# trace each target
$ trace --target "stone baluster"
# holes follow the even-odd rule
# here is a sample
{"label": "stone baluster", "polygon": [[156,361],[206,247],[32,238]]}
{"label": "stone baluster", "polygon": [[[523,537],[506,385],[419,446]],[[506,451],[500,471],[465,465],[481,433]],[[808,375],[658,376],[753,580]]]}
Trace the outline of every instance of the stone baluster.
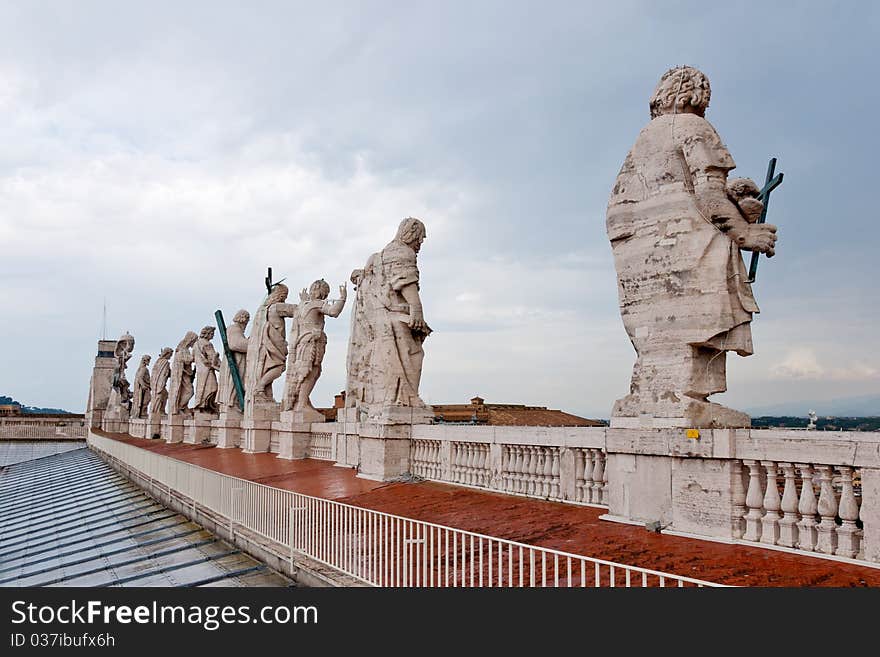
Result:
{"label": "stone baluster", "polygon": [[859,532],[856,522],[859,516],[859,506],[854,494],[853,483],[853,468],[846,466],[839,466],[842,479],[842,489],[838,513],[843,523],[837,530],[837,545],[835,555],[851,558],[855,557],[859,551]]}
{"label": "stone baluster", "polygon": [[440,441],[434,441],[434,475],[437,480],[442,479],[442,468],[441,459],[442,447]]}
{"label": "stone baluster", "polygon": [[765,493],[763,499],[765,514],[762,519],[761,543],[775,545],[779,537],[779,526],[781,501],[778,486],[778,471],[777,464],[772,461],[760,461],[766,472],[765,485]]}
{"label": "stone baluster", "polygon": [[603,469],[602,475],[601,500],[600,499],[601,504],[607,507],[609,503],[610,488],[609,483],[608,468],[604,466],[607,458],[606,452],[602,451]]}
{"label": "stone baluster", "polygon": [[590,448],[585,451],[584,478],[584,489],[583,502],[588,503],[592,503],[592,486],[593,482],[592,475],[595,465],[596,454],[599,450]]}
{"label": "stone baluster", "polygon": [[510,446],[502,445],[501,448],[501,464],[500,487],[501,490],[505,491],[509,491],[509,474],[508,470],[510,466],[511,456]]}
{"label": "stone baluster", "polygon": [[560,448],[554,447],[552,449],[551,482],[550,497],[557,500],[560,496]]}
{"label": "stone baluster", "polygon": [[537,489],[538,455],[534,446],[530,446],[525,447],[529,456],[529,465],[527,473],[527,494],[532,495],[536,495],[538,491]]}
{"label": "stone baluster", "polygon": [[591,502],[594,504],[603,504],[603,493],[602,491],[604,479],[604,455],[601,450],[596,449],[594,453],[594,468],[592,473],[591,494]]}
{"label": "stone baluster", "polygon": [[582,502],[583,484],[583,467],[584,453],[582,449],[574,449],[574,456],[575,480],[575,502]]}
{"label": "stone baluster", "polygon": [[467,470],[468,484],[473,485],[477,484],[477,463],[478,457],[476,444],[468,443],[468,453]]}
{"label": "stone baluster", "polygon": [[746,512],[746,488],[743,481],[742,466],[742,462],[738,460],[733,460],[731,464],[731,485],[732,507],[731,530],[733,539],[738,539],[742,538],[745,531],[745,525],[744,516]]}
{"label": "stone baluster", "polygon": [[465,483],[464,471],[466,460],[465,444],[461,443],[455,443],[456,457],[456,466],[455,470],[456,474],[455,479],[456,483]]}
{"label": "stone baluster", "polygon": [[817,528],[818,536],[816,550],[826,554],[833,554],[836,547],[837,530],[836,520],[838,508],[838,503],[833,486],[833,471],[830,465],[817,465],[821,477],[820,494],[818,502],[818,510],[821,520]]}
{"label": "stone baluster", "polygon": [[515,493],[524,493],[526,489],[525,480],[525,473],[528,467],[527,460],[527,455],[523,446],[519,445],[516,448],[515,483]]}
{"label": "stone baluster", "polygon": [[551,464],[549,461],[549,455],[547,449],[543,447],[535,447],[539,456],[536,474],[538,479],[536,488],[537,488],[536,494],[545,498],[549,496],[549,477],[548,468]]}
{"label": "stone baluster", "polygon": [[759,541],[761,537],[761,521],[763,513],[763,495],[761,483],[761,466],[759,462],[755,460],[744,460],[743,463],[749,468],[749,484],[746,499],[746,505],[749,510],[745,518],[746,524],[746,530],[743,538],[748,541]]}
{"label": "stone baluster", "polygon": [[810,464],[795,463],[795,465],[800,473],[801,481],[801,491],[798,505],[798,509],[801,519],[797,524],[798,530],[798,541],[796,547],[806,551],[815,551],[817,542],[816,517],[818,506],[813,485],[813,470]]}
{"label": "stone baluster", "polygon": [[796,483],[797,476],[794,464],[790,463],[779,463],[784,475],[784,488],[781,505],[784,516],[779,522],[779,536],[776,544],[788,547],[796,547],[798,539],[797,535],[798,509],[798,499]]}
{"label": "stone baluster", "polygon": [[479,445],[479,456],[480,454],[479,466],[480,478],[478,483],[483,486],[488,486],[489,482],[490,471],[488,465],[489,448],[488,445]]}
{"label": "stone baluster", "polygon": [[414,473],[418,476],[424,476],[423,463],[423,456],[424,446],[421,441],[414,441],[414,453],[413,457]]}

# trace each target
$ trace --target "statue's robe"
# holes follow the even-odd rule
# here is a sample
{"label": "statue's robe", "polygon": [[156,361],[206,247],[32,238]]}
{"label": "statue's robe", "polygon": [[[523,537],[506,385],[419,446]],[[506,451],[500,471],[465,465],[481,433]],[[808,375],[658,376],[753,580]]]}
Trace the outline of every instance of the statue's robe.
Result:
{"label": "statue's robe", "polygon": [[188,405],[193,395],[193,380],[195,373],[192,367],[194,358],[190,348],[178,348],[173,356],[171,380],[169,395],[170,403],[169,414],[185,414],[189,412]]}
{"label": "statue's robe", "polygon": [[151,394],[150,415],[161,416],[166,413],[165,407],[168,396],[166,385],[170,376],[170,359],[159,357],[154,365],[151,374]]}
{"label": "statue's robe", "polygon": [[381,305],[376,316],[376,346],[372,356],[372,366],[378,375],[373,384],[381,386],[380,394],[374,394],[374,398],[381,398],[383,405],[399,405],[413,407],[425,407],[418,393],[424,354],[422,344],[428,333],[415,333],[408,324],[410,319],[410,307],[400,292],[407,286],[420,283],[416,252],[407,245],[395,240],[388,244],[380,253],[375,269],[378,278],[376,291]]}
{"label": "statue's robe", "polygon": [[218,389],[218,385],[215,368],[218,361],[218,355],[211,341],[200,337],[196,343],[194,350],[194,359],[196,371],[196,384],[194,396],[194,408],[209,412],[216,411],[216,397]]}
{"label": "statue's robe", "polygon": [[150,373],[146,364],[141,364],[135,375],[134,387],[133,391],[131,412],[134,418],[144,418],[151,397],[150,384]]}
{"label": "statue's robe", "polygon": [[[611,241],[618,278],[619,299],[623,323],[639,355],[633,385],[638,388],[638,372],[646,356],[664,349],[700,347],[716,351],[736,350],[741,356],[753,353],[749,321],[757,309],[740,252],[734,241],[709,222],[714,213],[712,199],[726,199],[725,185],[728,172],[736,165],[711,123],[690,112],[674,117],[675,140],[672,133],[673,115],[660,115],[643,128],[617,177],[607,209],[607,232]],[[682,384],[698,397],[725,389],[723,356],[708,364],[703,379]],[[685,165],[697,190],[696,197],[687,190]],[[681,147],[685,164],[675,148]]]}
{"label": "statue's robe", "polygon": [[[227,336],[227,343],[235,361],[243,387],[246,373],[248,338],[244,335],[244,330],[240,325],[233,322],[226,330]],[[234,409],[241,410],[228,359],[224,357],[221,364],[217,399],[219,404]]]}

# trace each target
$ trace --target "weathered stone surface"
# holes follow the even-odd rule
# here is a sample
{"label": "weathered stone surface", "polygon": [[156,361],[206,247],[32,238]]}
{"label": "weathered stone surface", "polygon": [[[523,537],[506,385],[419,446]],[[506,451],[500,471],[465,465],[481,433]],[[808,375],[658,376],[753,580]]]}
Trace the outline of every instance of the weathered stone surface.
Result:
{"label": "weathered stone surface", "polygon": [[670,484],[672,476],[672,458],[635,454],[617,454],[609,452],[606,461],[606,471],[608,486],[609,515],[639,523],[660,522],[664,527],[672,523],[672,493]]}
{"label": "weathered stone surface", "polygon": [[[357,289],[347,361],[347,384],[346,405],[358,409],[359,415],[373,422],[390,422],[429,423],[434,417],[418,394],[424,354],[422,344],[431,331],[425,321],[419,291],[420,276],[417,264],[417,255],[426,236],[425,225],[416,218],[407,218],[401,223],[396,236],[383,250],[372,255],[363,269],[355,270],[350,277]],[[417,409],[408,414],[402,409]]]}
{"label": "weathered stone surface", "polygon": [[393,439],[387,436],[379,437],[368,437],[361,435],[359,443],[359,454],[358,477],[366,479],[381,481],[388,481],[396,478],[408,472],[409,468],[411,440],[407,439]]}
{"label": "weathered stone surface", "polygon": [[201,331],[193,351],[195,366],[195,378],[194,409],[198,412],[217,416],[217,395],[218,389],[217,372],[220,367],[220,358],[212,343],[215,332],[215,326],[205,326]]}
{"label": "weathered stone surface", "polygon": [[690,458],[674,459],[672,466],[672,528],[679,532],[729,539],[733,538],[731,521],[733,504],[732,496],[734,471],[731,460]]}
{"label": "weathered stone surface", "polygon": [[140,365],[135,375],[134,386],[134,390],[132,398],[131,418],[144,418],[147,416],[148,408],[151,396],[151,380],[149,368],[149,364],[151,359],[150,355],[144,355],[141,360]]}
{"label": "weathered stone surface", "polygon": [[130,385],[126,377],[126,368],[135,346],[135,338],[127,333],[117,340],[114,352],[115,363],[111,381],[111,388],[104,420],[111,420],[111,425],[104,424],[105,429],[109,431],[126,431],[131,408],[132,399]]}
{"label": "weathered stone surface", "polygon": [[96,358],[90,382],[85,414],[87,423],[90,428],[98,428],[102,426],[103,417],[108,405],[112,382],[113,371],[116,364],[115,356],[116,340],[99,340]]}
{"label": "weathered stone surface", "polygon": [[[255,419],[261,414],[256,410],[261,407],[268,408],[277,407],[272,390],[272,383],[282,375],[285,369],[288,352],[288,344],[286,338],[285,319],[295,315],[297,306],[286,302],[289,290],[287,286],[277,282],[272,288],[254,315],[252,333],[248,341],[247,366],[245,381],[245,419]],[[276,411],[271,419],[279,419]]]}
{"label": "weathered stone surface", "polygon": [[652,426],[747,427],[751,423],[747,415],[708,401],[709,395],[726,390],[725,358],[728,350],[747,356],[753,352],[750,328],[752,313],[758,313],[740,251],[751,250],[773,255],[776,229],[773,225],[752,223],[760,210],[754,183],[740,179],[728,186],[727,174],[736,165],[714,128],[703,118],[710,96],[709,80],[694,68],[679,67],[664,74],[651,101],[652,121],[643,129],[617,177],[607,209],[607,230],[614,254],[622,319],[637,354],[629,395],[615,402],[611,426],[618,426],[619,418],[653,418]]}
{"label": "weathered stone surface", "polygon": [[298,414],[298,422],[316,422],[325,420],[323,415],[312,406],[310,395],[320,375],[328,337],[324,331],[325,317],[338,317],[344,307],[347,295],[347,290],[344,284],[339,287],[340,299],[333,302],[327,301],[330,291],[329,285],[322,279],[313,283],[309,289],[301,291],[301,301],[293,318],[289,340],[289,351],[285,387],[281,407],[283,411],[292,411]]}
{"label": "weathered stone surface", "polygon": [[189,331],[178,345],[174,353],[171,370],[171,380],[169,392],[169,415],[180,415],[190,417],[192,412],[188,405],[194,393],[193,382],[195,375],[193,364],[194,359],[191,349],[199,337],[195,332]]}

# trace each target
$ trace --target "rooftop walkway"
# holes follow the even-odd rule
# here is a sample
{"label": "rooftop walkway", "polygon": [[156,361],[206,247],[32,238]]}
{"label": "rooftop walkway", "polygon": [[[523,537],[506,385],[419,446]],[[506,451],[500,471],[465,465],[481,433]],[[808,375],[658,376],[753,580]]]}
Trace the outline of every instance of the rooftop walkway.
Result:
{"label": "rooftop walkway", "polygon": [[540,500],[427,481],[383,483],[356,478],[354,469],[336,466],[329,461],[280,459],[274,454],[246,454],[238,449],[221,449],[208,445],[168,444],[160,441],[132,438],[126,434],[97,433],[216,471],[271,486],[380,511],[506,539],[725,584],[745,586],[880,586],[880,569],[770,549],[727,544],[650,532],[641,527],[600,520],[603,509]]}
{"label": "rooftop walkway", "polygon": [[288,586],[290,581],[218,539],[197,524],[159,504],[81,444],[78,449],[59,452],[44,442],[41,449],[28,452],[36,458],[20,462],[26,451],[4,449],[0,452],[19,462],[0,467],[0,586]]}

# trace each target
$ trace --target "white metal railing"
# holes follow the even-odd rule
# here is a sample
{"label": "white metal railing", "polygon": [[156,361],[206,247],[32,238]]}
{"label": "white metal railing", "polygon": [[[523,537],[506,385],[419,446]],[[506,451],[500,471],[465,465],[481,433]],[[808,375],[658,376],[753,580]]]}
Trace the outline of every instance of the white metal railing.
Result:
{"label": "white metal railing", "polygon": [[238,525],[286,547],[292,557],[298,552],[375,586],[438,586],[442,587],[525,586],[597,587],[692,586],[722,586],[710,582],[515,542],[344,504],[276,488],[227,475],[91,433],[88,440],[93,449],[113,457],[139,473],[187,497],[224,518],[233,530]]}

